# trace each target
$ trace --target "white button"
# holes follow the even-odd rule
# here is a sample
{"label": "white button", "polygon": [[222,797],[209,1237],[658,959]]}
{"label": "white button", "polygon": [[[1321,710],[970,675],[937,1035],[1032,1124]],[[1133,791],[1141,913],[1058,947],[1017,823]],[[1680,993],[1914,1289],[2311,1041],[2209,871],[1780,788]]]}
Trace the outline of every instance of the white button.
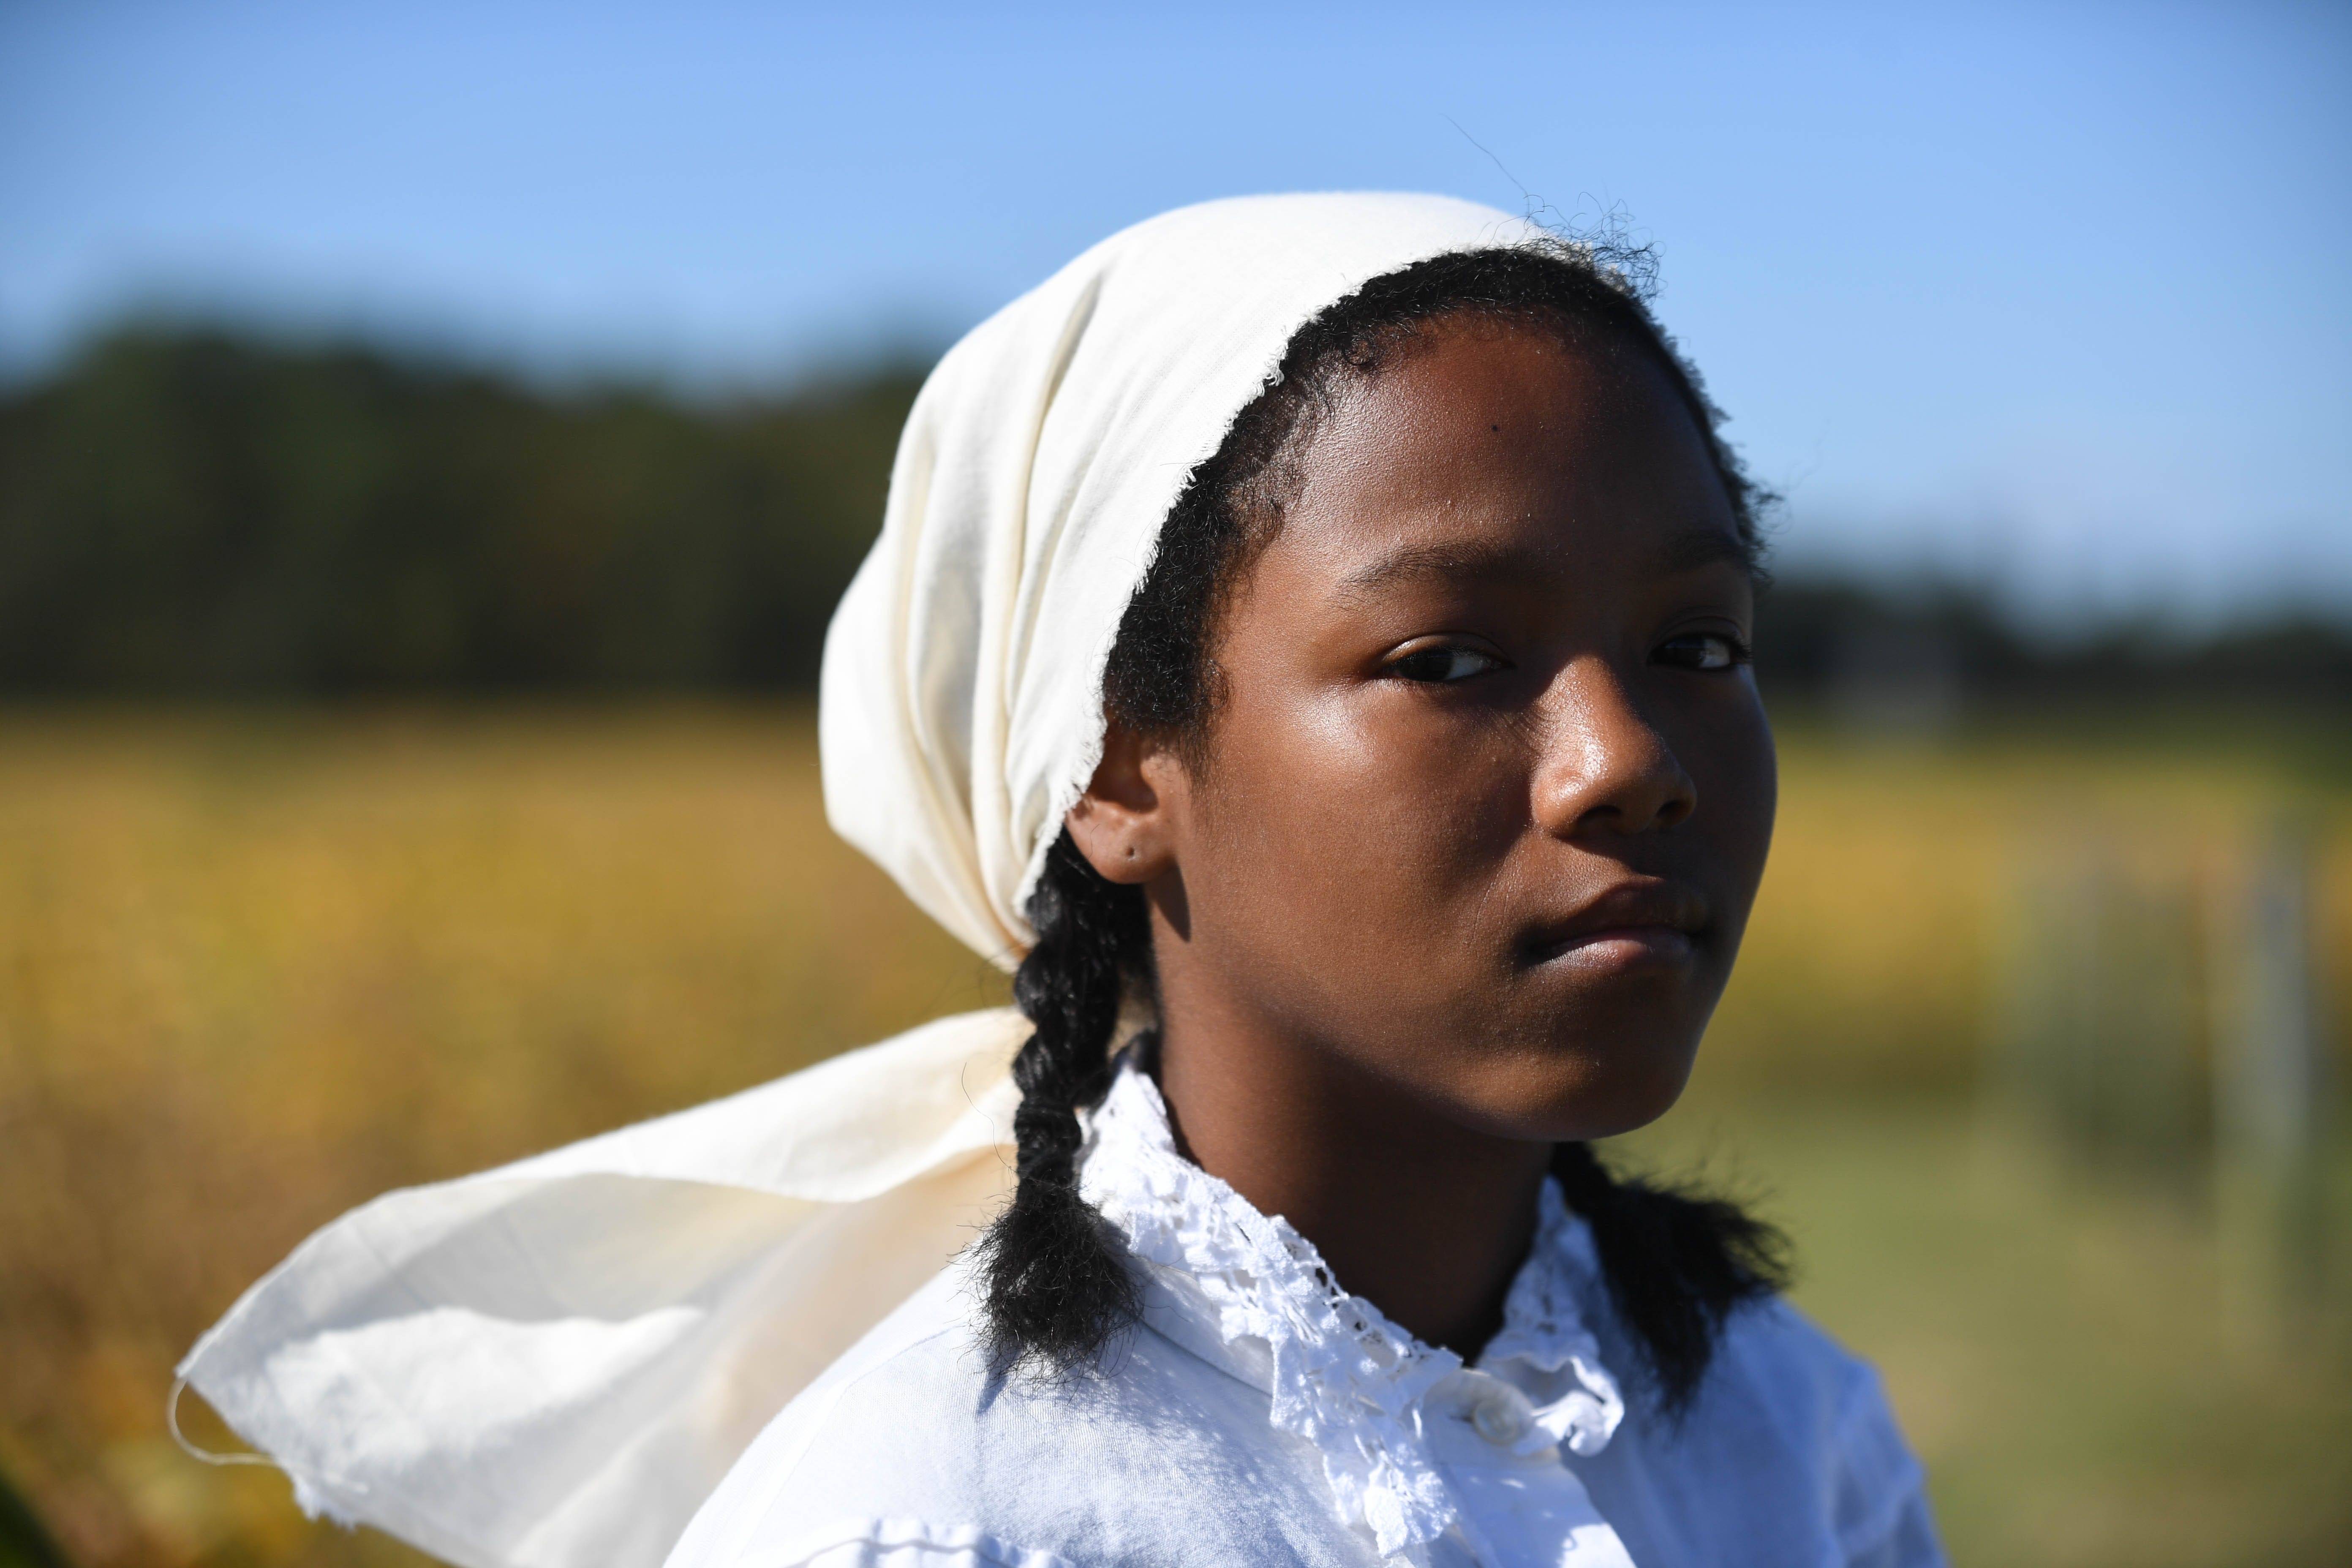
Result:
{"label": "white button", "polygon": [[1471,1411],[1471,1424],[1481,1436],[1499,1447],[1516,1444],[1526,1433],[1529,1425],[1529,1417],[1522,1401],[1507,1390],[1496,1390],[1479,1401]]}

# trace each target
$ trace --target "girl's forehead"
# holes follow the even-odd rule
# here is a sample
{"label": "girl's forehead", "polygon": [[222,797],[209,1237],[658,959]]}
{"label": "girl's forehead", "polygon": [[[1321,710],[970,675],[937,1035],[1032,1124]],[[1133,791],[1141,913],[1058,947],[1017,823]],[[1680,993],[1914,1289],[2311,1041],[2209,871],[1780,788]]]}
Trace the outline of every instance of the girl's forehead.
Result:
{"label": "girl's forehead", "polygon": [[1529,417],[1569,413],[1589,416],[1623,410],[1654,398],[1679,407],[1665,369],[1654,355],[1617,341],[1612,334],[1574,331],[1539,319],[1496,321],[1461,314],[1422,324],[1402,353],[1383,356],[1355,377],[1354,395],[1342,399],[1335,412],[1414,409],[1461,417],[1517,410],[1523,424]]}
{"label": "girl's forehead", "polygon": [[1360,395],[1334,408],[1297,455],[1297,492],[1282,522],[1291,550],[1348,560],[1348,578],[1361,588],[1396,581],[1408,571],[1471,571],[1486,560],[1505,574],[1548,552],[1631,545],[1667,570],[1748,555],[1706,438],[1662,372],[1621,361],[1599,361],[1538,336],[1477,334],[1439,343],[1368,383]]}
{"label": "girl's forehead", "polygon": [[1645,474],[1649,483],[1700,480],[1721,490],[1706,437],[1664,368],[1641,356],[1598,353],[1530,329],[1507,334],[1461,334],[1434,340],[1412,355],[1353,378],[1354,384],[1306,427],[1292,458],[1303,489],[1333,484],[1443,490],[1500,483],[1615,480]]}

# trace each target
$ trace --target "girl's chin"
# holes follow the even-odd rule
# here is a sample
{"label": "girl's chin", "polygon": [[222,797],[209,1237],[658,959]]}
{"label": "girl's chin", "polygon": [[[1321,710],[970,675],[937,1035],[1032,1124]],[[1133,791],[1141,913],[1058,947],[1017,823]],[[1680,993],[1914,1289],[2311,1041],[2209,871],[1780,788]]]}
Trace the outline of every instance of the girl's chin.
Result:
{"label": "girl's chin", "polygon": [[1457,1103],[1457,1118],[1496,1135],[1522,1141],[1556,1142],[1606,1138],[1634,1131],[1664,1116],[1682,1095],[1696,1058],[1696,1037],[1661,1037],[1657,1030],[1580,1028],[1574,1042],[1549,1041],[1524,1054],[1514,1052],[1509,1066],[1456,1085],[1457,1095],[1466,1087],[1475,1104]]}

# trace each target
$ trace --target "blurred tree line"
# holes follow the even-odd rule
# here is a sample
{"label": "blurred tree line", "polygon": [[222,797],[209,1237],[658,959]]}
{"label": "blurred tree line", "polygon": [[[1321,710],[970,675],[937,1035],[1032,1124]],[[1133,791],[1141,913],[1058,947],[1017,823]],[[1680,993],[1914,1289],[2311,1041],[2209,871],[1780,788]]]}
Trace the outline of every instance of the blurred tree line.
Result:
{"label": "blurred tree line", "polygon": [[2024,626],[1989,586],[1926,580],[1898,586],[1792,575],[1770,588],[1759,606],[1757,660],[1768,689],[1864,707],[1909,694],[1914,703],[2004,707],[2220,703],[2293,710],[2352,703],[2352,621],[2310,613],[2282,613],[2198,632],[2156,616],[2092,621],[2066,638]]}
{"label": "blurred tree line", "polygon": [[[922,373],[910,363],[787,395],[700,404],[643,387],[550,392],[499,375],[352,345],[299,347],[215,330],[132,328],[100,340],[44,380],[0,395],[0,692],[149,696],[624,689],[801,689],[813,685],[829,613],[877,529],[896,438]],[[2116,625],[2061,647],[2023,632],[1989,591],[1931,584],[1906,591],[1792,576],[1769,593],[1759,616],[1759,668],[1774,695],[1824,700],[1868,721],[1937,722],[1962,703],[2056,698],[2352,700],[2352,630],[2320,618],[2280,621],[2191,639],[2160,624]]]}
{"label": "blurred tree line", "polygon": [[702,407],[641,388],[550,394],[491,374],[423,363],[354,345],[298,349],[215,331],[131,330],[99,342],[49,379],[0,399],[0,687],[24,692],[219,693],[616,687],[794,687],[813,683],[828,615],[877,528],[891,457],[921,372],[908,368],[785,397]]}

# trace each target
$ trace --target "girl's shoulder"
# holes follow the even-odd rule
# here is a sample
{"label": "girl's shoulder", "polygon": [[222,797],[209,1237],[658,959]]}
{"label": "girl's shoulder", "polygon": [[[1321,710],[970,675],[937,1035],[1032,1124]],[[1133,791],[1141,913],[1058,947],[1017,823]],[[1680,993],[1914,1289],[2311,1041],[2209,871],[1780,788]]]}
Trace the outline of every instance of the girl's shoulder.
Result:
{"label": "girl's shoulder", "polygon": [[887,1559],[914,1568],[1037,1568],[1108,1561],[1189,1568],[1195,1564],[1360,1564],[1354,1542],[1331,1533],[1320,1471],[1236,1436],[1265,1426],[1263,1395],[1143,1326],[1122,1337],[1099,1368],[1054,1379],[996,1375],[976,1333],[975,1285],[959,1264],[919,1291],[772,1420],[704,1505],[667,1560],[667,1568],[821,1568]]}
{"label": "girl's shoulder", "polygon": [[1877,1372],[1781,1297],[1739,1308],[1728,1320],[1705,1381],[1693,1404],[1677,1415],[1645,1407],[1626,1421],[1615,1444],[1584,1467],[1597,1503],[1628,1538],[1648,1541],[1659,1561],[1735,1561],[1764,1541],[1821,1541],[1843,1563],[1922,1568],[1943,1562],[1926,1498],[1924,1472],[1903,1436]]}
{"label": "girl's shoulder", "polygon": [[1826,1452],[1843,1450],[1849,1429],[1887,1412],[1883,1385],[1874,1364],[1849,1350],[1784,1297],[1775,1296],[1735,1311],[1726,1324],[1708,1392],[1717,1407],[1735,1398],[1771,1415],[1801,1445]]}

